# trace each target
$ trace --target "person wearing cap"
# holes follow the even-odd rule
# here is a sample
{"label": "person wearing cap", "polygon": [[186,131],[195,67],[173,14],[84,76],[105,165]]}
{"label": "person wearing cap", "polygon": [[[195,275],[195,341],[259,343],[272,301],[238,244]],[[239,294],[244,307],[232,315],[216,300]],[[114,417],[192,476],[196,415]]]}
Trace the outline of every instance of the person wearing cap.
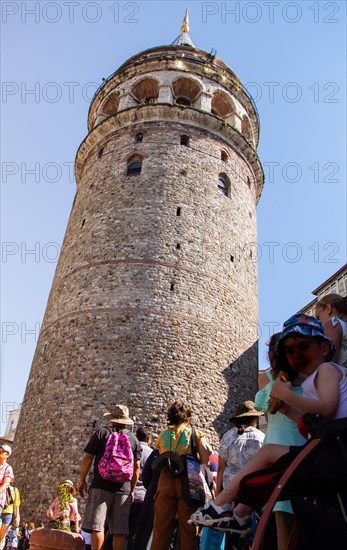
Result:
{"label": "person wearing cap", "polygon": [[[47,511],[47,515],[52,521],[54,529],[62,527],[70,529],[72,523],[73,532],[79,533],[79,523],[81,518],[78,512],[78,505],[77,500],[74,496],[77,492],[71,480],[65,480],[57,486],[58,495],[54,500]],[[62,499],[65,503],[65,507],[62,511],[61,504]]]}
{"label": "person wearing cap", "polygon": [[[278,350],[279,360],[281,364],[287,361],[290,367],[294,369],[303,376],[304,380],[302,384],[303,396],[292,391],[292,384],[277,379],[273,382],[272,395],[281,400],[297,412],[297,416],[307,413],[318,413],[324,422],[347,417],[347,378],[343,367],[330,361],[336,352],[332,341],[325,335],[322,323],[315,318],[304,314],[296,314],[285,322],[278,344]],[[290,447],[283,445],[274,444],[263,446],[253,458],[214,500],[191,516],[191,522],[201,525],[225,527],[239,533],[248,528],[247,522],[250,509],[241,503],[233,510],[232,503],[237,497],[240,480],[247,474],[269,467],[280,458],[288,453],[288,460],[291,460],[301,451],[302,447]]]}
{"label": "person wearing cap", "polygon": [[226,432],[222,438],[217,452],[219,456],[219,464],[217,474],[217,480],[216,495],[220,494],[222,487],[226,487],[229,482],[247,463],[261,448],[265,435],[257,428],[259,417],[264,413],[255,410],[253,401],[246,401],[237,405],[234,416],[230,417],[230,422],[235,426]]}
{"label": "person wearing cap", "polygon": [[[218,457],[218,464],[216,490],[216,495],[218,495],[234,476],[237,475],[253,456],[258,452],[262,445],[265,435],[257,428],[259,419],[263,413],[256,410],[253,401],[249,400],[236,405],[235,412],[230,421],[234,426],[224,434],[217,449]],[[220,547],[224,548],[225,542],[225,534],[204,527],[201,535],[200,550],[208,549],[215,544],[218,536]]]}
{"label": "person wearing cap", "polygon": [[[104,416],[110,421],[110,427],[104,427],[96,431],[84,450],[85,454],[82,462],[78,490],[83,498],[87,488],[86,478],[94,459],[93,478],[89,492],[82,524],[82,530],[91,533],[91,542],[92,550],[101,550],[104,542],[104,531],[108,520],[108,530],[113,538],[113,550],[123,550],[128,532],[130,506],[134,498],[134,493],[140,472],[140,462],[142,451],[140,443],[134,434],[127,429],[133,426],[134,422],[129,416],[128,408],[124,405],[116,405],[112,414],[107,412]],[[100,475],[98,466],[105,452],[107,440],[113,432],[124,433],[129,440],[134,460],[132,477],[130,481],[118,482],[106,480]]]}
{"label": "person wearing cap", "polygon": [[14,477],[12,468],[7,462],[8,457],[12,454],[12,450],[10,446],[6,444],[2,444],[0,447],[0,544],[1,544],[5,536],[8,529],[8,525],[2,523],[1,517],[3,509],[5,508],[7,488],[14,481]]}

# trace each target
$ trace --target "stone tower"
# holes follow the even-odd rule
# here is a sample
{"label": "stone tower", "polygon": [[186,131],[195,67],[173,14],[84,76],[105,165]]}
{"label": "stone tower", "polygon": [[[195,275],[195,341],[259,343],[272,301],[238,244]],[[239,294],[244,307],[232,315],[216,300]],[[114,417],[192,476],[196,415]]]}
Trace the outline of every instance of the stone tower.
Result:
{"label": "stone tower", "polygon": [[24,495],[24,509],[38,517],[45,511],[57,481],[67,478],[77,479],[84,446],[102,418],[103,412],[117,402],[126,403],[137,423],[150,424],[156,431],[165,426],[167,405],[177,397],[189,400],[199,426],[216,439],[216,432],[225,427],[235,403],[254,397],[257,376],[257,300],[256,205],[263,186],[263,171],[256,152],[259,124],[255,106],[235,73],[221,60],[195,47],[188,33],[188,21],[186,16],[180,36],[170,45],[152,48],[130,58],[103,83],[91,103],[88,118],[89,133],[78,149],[75,165],[77,188],[24,399],[14,447],[13,463],[17,482]]}

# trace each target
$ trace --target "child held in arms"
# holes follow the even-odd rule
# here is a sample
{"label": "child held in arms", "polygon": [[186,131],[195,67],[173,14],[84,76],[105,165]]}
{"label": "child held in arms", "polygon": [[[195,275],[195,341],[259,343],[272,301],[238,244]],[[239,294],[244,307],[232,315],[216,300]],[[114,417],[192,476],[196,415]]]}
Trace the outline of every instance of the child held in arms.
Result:
{"label": "child held in arms", "polygon": [[[292,383],[276,379],[273,383],[271,395],[283,401],[287,407],[287,414],[298,419],[304,413],[318,413],[324,422],[328,422],[332,420],[347,417],[347,379],[344,368],[330,361],[336,351],[331,340],[325,336],[322,323],[315,318],[304,314],[296,314],[285,322],[278,344],[278,351],[279,363],[287,363],[305,378],[302,384],[303,396],[292,391]],[[290,447],[283,445],[269,444],[262,447],[249,463],[230,482],[214,501],[210,501],[206,506],[192,514],[190,521],[199,525],[220,527],[225,528],[238,532],[248,529],[251,511],[249,507],[239,503],[234,509],[232,503],[237,499],[240,480],[247,474],[269,467],[282,456],[289,452],[294,458],[300,451],[302,447]]]}

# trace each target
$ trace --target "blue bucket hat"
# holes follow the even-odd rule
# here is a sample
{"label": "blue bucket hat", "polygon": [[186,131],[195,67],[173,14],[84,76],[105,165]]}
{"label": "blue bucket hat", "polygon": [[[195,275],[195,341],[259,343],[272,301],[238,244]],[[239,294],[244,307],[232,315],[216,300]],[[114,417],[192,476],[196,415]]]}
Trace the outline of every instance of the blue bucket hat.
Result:
{"label": "blue bucket hat", "polygon": [[290,334],[294,333],[311,337],[319,337],[325,340],[329,343],[330,350],[328,355],[325,357],[326,361],[330,361],[335,354],[335,347],[332,341],[325,334],[323,325],[317,318],[301,313],[294,315],[284,322],[281,335],[277,345],[278,349],[281,348],[285,338]]}

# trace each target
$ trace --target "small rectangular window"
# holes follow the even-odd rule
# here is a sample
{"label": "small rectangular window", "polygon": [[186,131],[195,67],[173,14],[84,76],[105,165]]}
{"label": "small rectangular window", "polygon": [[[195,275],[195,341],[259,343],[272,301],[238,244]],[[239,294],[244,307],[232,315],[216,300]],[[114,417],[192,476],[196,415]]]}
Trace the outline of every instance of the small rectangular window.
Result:
{"label": "small rectangular window", "polygon": [[181,216],[181,207],[177,207],[177,213],[176,211],[177,215],[177,216]]}

